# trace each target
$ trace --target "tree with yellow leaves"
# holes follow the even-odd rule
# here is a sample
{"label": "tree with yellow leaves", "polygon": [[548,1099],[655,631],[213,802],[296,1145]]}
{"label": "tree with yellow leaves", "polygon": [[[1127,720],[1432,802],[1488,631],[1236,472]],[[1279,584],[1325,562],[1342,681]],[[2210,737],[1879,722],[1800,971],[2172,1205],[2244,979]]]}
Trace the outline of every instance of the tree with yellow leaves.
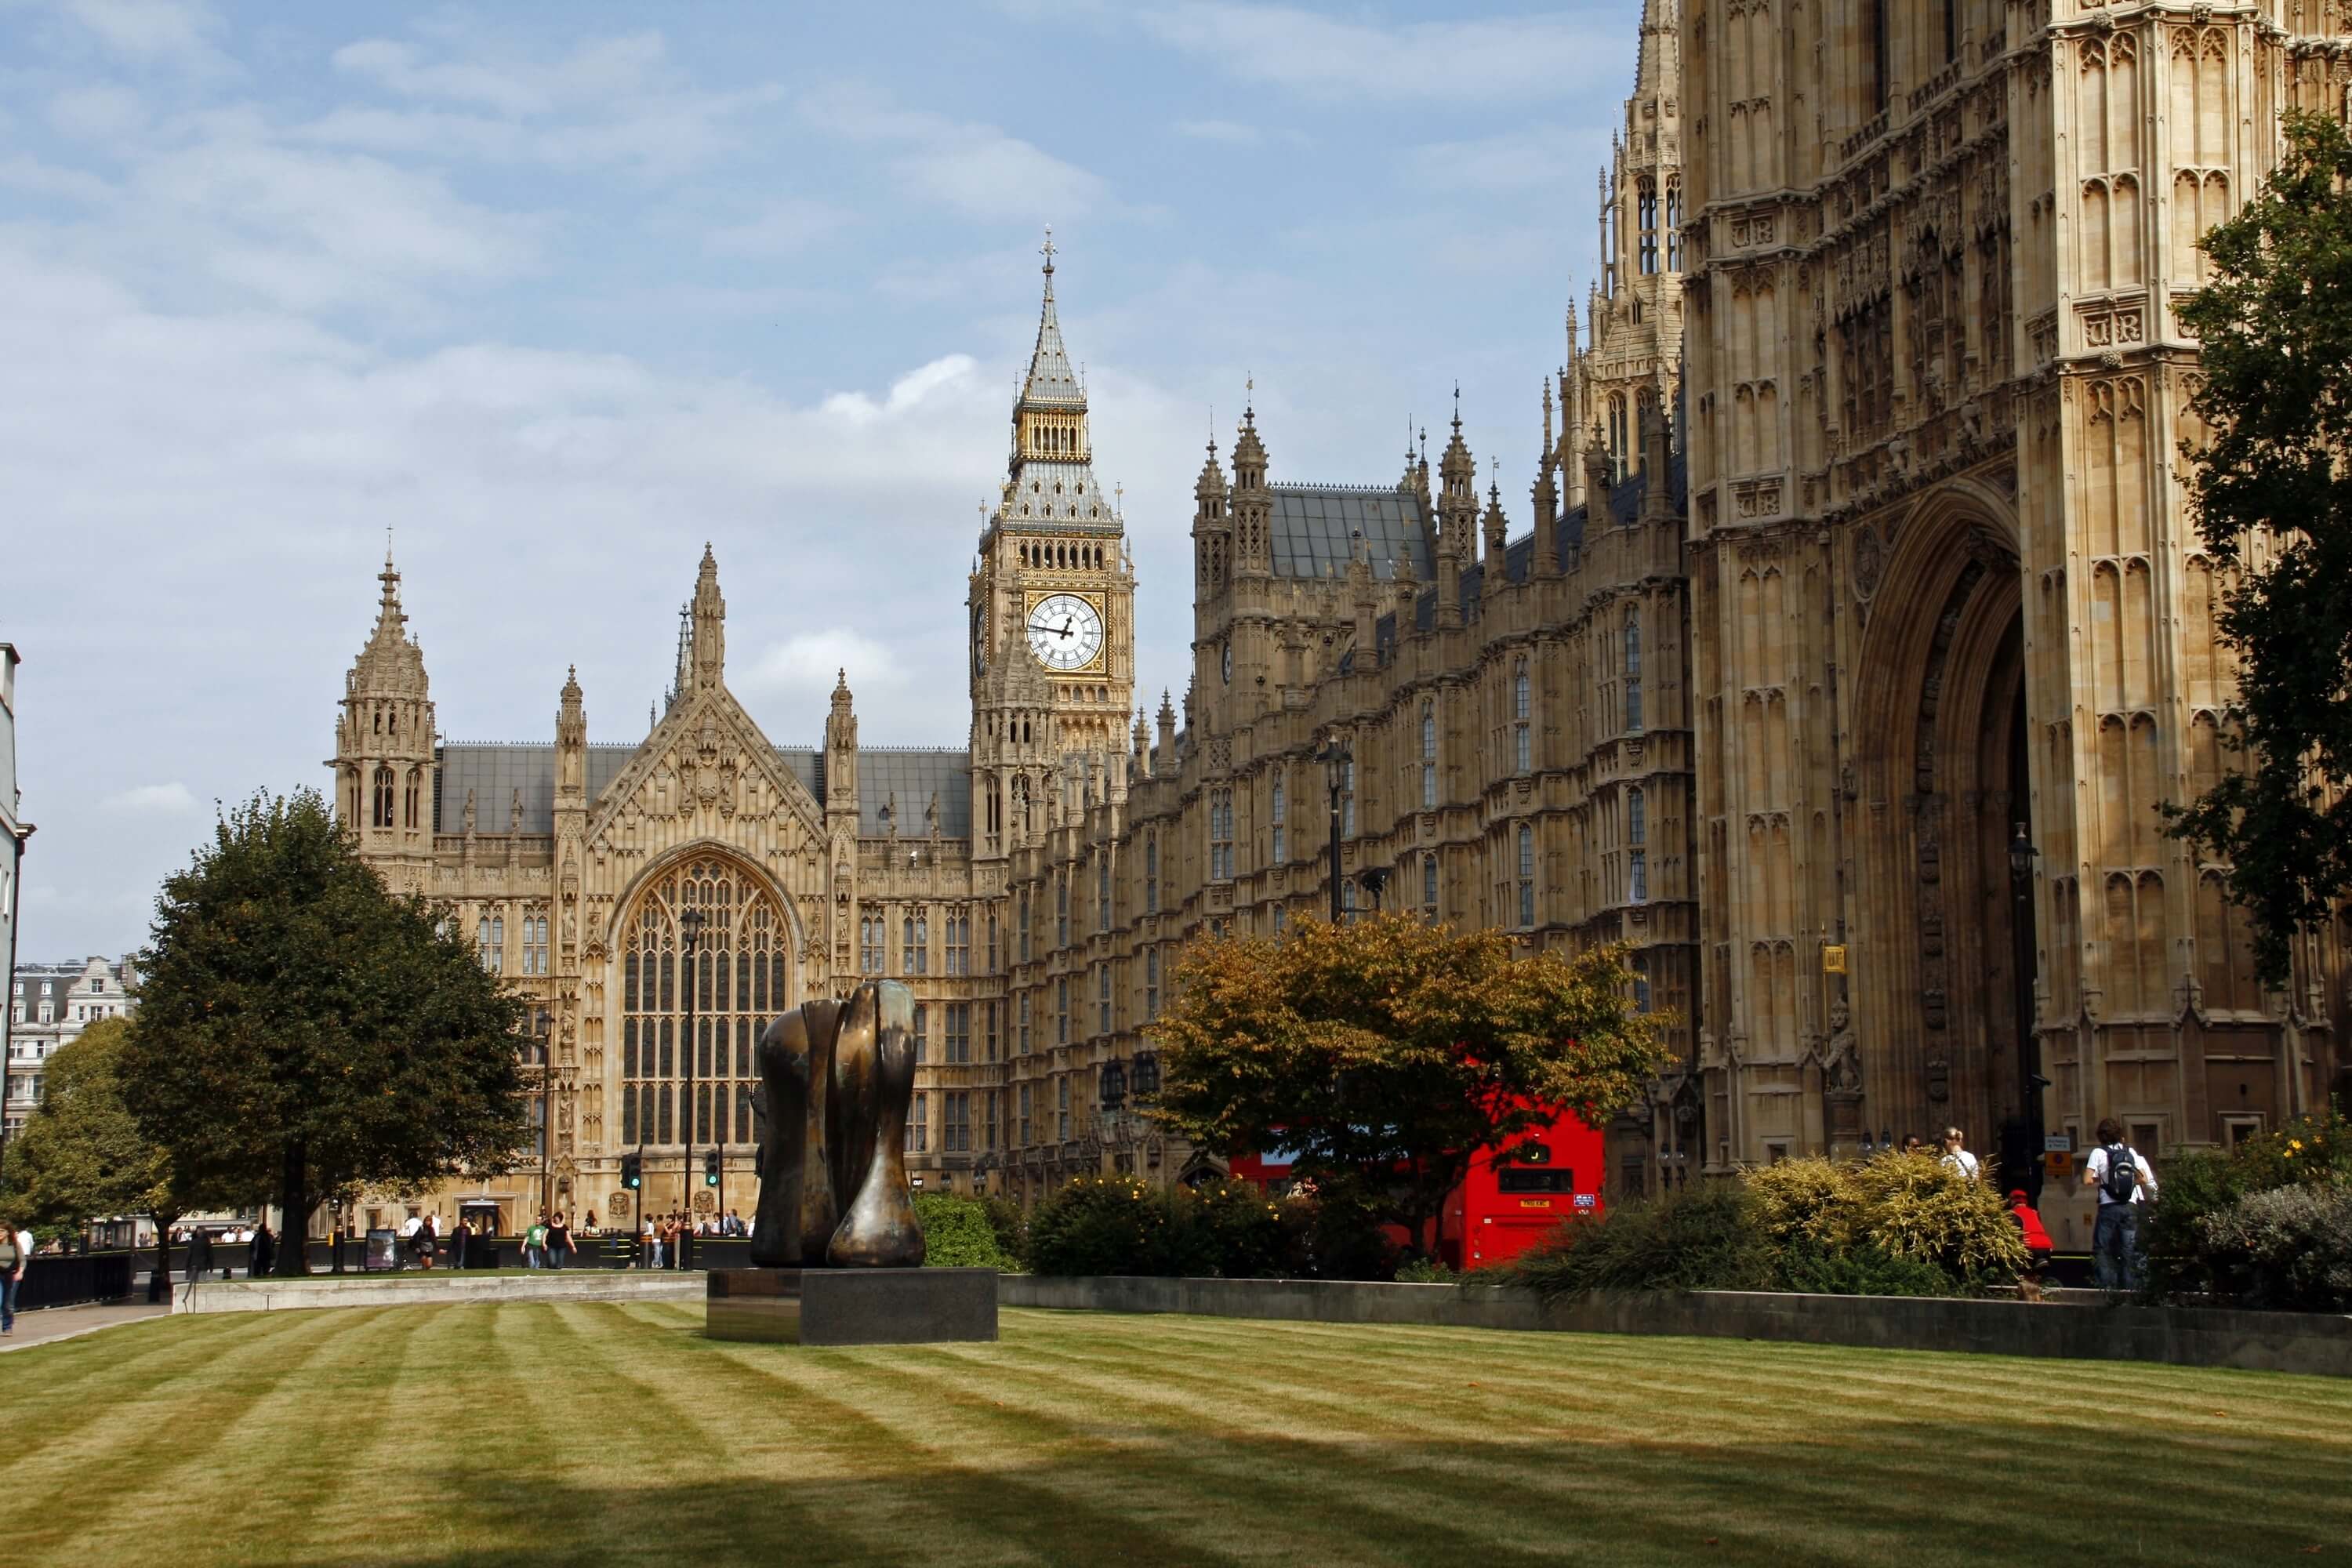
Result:
{"label": "tree with yellow leaves", "polygon": [[1630,1102],[1666,1060],[1662,1016],[1635,1012],[1622,948],[1598,949],[1571,958],[1546,951],[1522,955],[1507,931],[1457,931],[1394,914],[1337,926],[1305,921],[1281,942],[1239,936],[1194,943],[1177,968],[1174,1003],[1146,1032],[1162,1047],[1159,1119],[1199,1145],[1225,1154],[1279,1146],[1294,1151],[1296,1173],[1358,1194],[1417,1241],[1480,1152],[1506,1149],[1566,1110],[1596,1126]]}

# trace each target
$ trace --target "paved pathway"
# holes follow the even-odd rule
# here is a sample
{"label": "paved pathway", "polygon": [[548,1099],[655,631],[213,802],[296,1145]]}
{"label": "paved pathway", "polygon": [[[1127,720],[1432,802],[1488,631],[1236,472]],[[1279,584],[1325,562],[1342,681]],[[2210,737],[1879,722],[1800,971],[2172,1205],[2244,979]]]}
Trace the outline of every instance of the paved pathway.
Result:
{"label": "paved pathway", "polygon": [[56,1308],[18,1312],[12,1333],[0,1339],[0,1352],[25,1349],[31,1345],[58,1341],[130,1322],[169,1314],[168,1305],[150,1305],[142,1300]]}

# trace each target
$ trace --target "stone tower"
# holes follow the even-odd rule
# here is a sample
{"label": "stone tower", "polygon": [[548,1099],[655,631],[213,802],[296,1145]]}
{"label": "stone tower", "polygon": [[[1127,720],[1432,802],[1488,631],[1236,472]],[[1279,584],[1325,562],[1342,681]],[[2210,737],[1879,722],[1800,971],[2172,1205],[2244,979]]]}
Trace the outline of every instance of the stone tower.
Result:
{"label": "stone tower", "polygon": [[1087,392],[1061,338],[1054,287],[1054,246],[1045,243],[1041,317],[1031,363],[1013,408],[1010,457],[997,505],[983,522],[968,597],[971,701],[971,790],[976,858],[1002,855],[1043,826],[1048,780],[1066,757],[1123,754],[1133,699],[1133,574],[1116,500],[1093,472]]}
{"label": "stone tower", "polygon": [[1640,470],[1643,409],[1671,409],[1679,389],[1684,316],[1682,300],[1684,191],[1680,127],[1682,82],[1678,0],[1645,0],[1639,38],[1634,91],[1624,103],[1624,127],[1613,138],[1613,162],[1599,179],[1600,263],[1582,324],[1591,333],[1589,343],[1579,342],[1579,318],[1571,304],[1568,315],[1569,362],[1560,374],[1560,424],[1557,445],[1546,440],[1570,508],[1586,500],[1587,483],[1580,455],[1588,441],[1600,441],[1612,485]]}
{"label": "stone tower", "polygon": [[348,675],[336,736],[337,810],[341,820],[395,892],[423,891],[428,879],[435,826],[436,721],[421,647],[408,636],[399,592],[401,580],[388,550],[382,574],[378,620]]}

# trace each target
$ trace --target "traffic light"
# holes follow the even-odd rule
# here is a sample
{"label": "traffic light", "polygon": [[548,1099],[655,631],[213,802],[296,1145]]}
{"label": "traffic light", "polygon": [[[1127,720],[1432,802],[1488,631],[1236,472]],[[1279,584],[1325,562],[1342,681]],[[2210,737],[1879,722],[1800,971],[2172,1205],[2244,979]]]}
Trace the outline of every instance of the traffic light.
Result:
{"label": "traffic light", "polygon": [[719,1184],[720,1177],[720,1152],[713,1147],[705,1152],[703,1174],[706,1185],[714,1187]]}
{"label": "traffic light", "polygon": [[621,1180],[623,1188],[633,1191],[642,1188],[642,1155],[633,1152],[624,1153],[621,1158]]}

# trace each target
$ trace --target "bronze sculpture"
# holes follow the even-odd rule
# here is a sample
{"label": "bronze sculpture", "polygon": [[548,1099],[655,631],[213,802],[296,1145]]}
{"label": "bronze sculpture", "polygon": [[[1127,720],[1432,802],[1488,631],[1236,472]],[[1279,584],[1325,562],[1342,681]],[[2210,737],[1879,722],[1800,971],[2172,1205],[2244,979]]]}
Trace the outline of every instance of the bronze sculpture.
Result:
{"label": "bronze sculpture", "polygon": [[924,1261],[924,1239],[913,1209],[904,1166],[905,1127],[915,1080],[911,990],[899,982],[861,984],[846,1003],[811,1001],[774,1020],[758,1042],[761,1119],[760,1193],[749,1252],[758,1267],[915,1268]]}

